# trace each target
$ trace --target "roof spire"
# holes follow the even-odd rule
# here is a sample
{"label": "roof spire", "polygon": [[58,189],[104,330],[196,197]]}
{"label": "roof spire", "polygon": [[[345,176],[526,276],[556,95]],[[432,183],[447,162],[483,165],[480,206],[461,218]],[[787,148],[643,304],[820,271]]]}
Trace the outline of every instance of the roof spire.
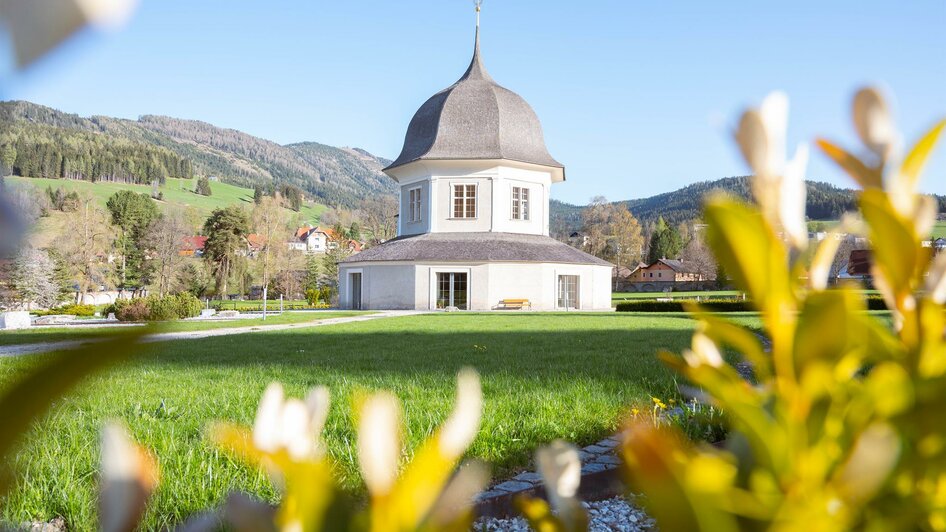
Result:
{"label": "roof spire", "polygon": [[480,13],[483,0],[474,0],[476,16],[476,27],[474,51],[473,57],[470,66],[460,80],[471,79],[477,79],[492,80],[481,62],[480,55]]}

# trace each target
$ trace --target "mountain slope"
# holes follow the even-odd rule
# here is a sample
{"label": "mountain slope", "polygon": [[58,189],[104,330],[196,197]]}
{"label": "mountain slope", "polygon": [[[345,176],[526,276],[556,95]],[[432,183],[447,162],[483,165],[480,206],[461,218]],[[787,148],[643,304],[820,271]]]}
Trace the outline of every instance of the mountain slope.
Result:
{"label": "mountain slope", "polygon": [[[655,222],[660,215],[670,224],[676,224],[701,218],[703,198],[713,191],[723,191],[747,200],[750,196],[748,176],[726,178],[695,183],[674,191],[645,198],[614,202],[626,204],[634,216],[644,225]],[[806,216],[812,220],[837,220],[843,213],[855,210],[856,206],[855,190],[843,189],[824,182],[807,181]],[[581,226],[580,212],[582,207],[553,200],[550,209],[550,222],[553,233],[560,235],[579,230]],[[946,211],[946,196],[937,196],[941,212]]]}
{"label": "mountain slope", "polygon": [[[389,194],[395,191],[394,183],[380,171],[389,162],[360,149],[340,148],[313,143],[303,143],[284,146],[236,130],[217,127],[203,122],[144,114],[137,121],[100,116],[85,118],[28,102],[0,102],[0,146],[38,135],[57,138],[56,145],[67,144],[74,137],[90,133],[102,135],[104,142],[121,143],[139,150],[151,149],[155,154],[169,153],[186,161],[195,175],[217,175],[222,181],[247,187],[266,186],[272,183],[286,183],[298,186],[321,203],[353,207],[363,198],[376,194]],[[170,177],[191,177],[178,174],[180,169],[169,170]],[[134,182],[147,182],[151,178],[135,176]],[[97,175],[84,175],[90,172],[81,172],[84,179],[94,179]],[[52,164],[46,171],[53,172]]]}

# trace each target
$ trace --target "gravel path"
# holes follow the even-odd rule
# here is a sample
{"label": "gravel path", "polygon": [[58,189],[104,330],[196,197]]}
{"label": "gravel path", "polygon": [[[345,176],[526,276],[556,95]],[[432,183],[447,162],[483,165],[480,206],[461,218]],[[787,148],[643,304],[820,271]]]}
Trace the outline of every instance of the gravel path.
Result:
{"label": "gravel path", "polygon": [[[153,334],[142,338],[141,343],[148,343],[186,339],[198,339],[219,336],[315,327],[372,320],[390,317],[394,317],[427,313],[427,311],[380,311],[376,313],[357,316],[331,318],[302,323],[269,325],[260,325],[214,329],[201,331],[185,331]],[[72,349],[86,344],[98,342],[103,340],[91,338],[82,340],[69,340],[49,342],[0,346],[0,357],[9,357],[29,355],[55,351]]]}
{"label": "gravel path", "polygon": [[[588,512],[590,520],[589,531],[596,532],[618,531],[625,532],[651,531],[656,529],[654,520],[642,510],[621,497],[616,497],[589,503],[582,503]],[[474,524],[473,531],[500,531],[525,532],[531,530],[524,518],[518,518],[500,519],[492,518],[479,520]]]}

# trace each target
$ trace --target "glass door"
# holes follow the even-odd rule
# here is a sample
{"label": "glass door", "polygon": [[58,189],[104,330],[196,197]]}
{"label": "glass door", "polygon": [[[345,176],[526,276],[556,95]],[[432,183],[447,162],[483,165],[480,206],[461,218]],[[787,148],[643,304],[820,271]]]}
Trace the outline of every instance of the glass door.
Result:
{"label": "glass door", "polygon": [[350,273],[351,299],[351,308],[354,310],[362,310],[362,273]]}
{"label": "glass door", "polygon": [[456,307],[461,310],[467,310],[468,294],[468,282],[467,273],[463,272],[441,272],[437,274],[437,293],[436,308],[441,309],[449,307]]}
{"label": "glass door", "polygon": [[579,276],[575,275],[558,275],[558,287],[557,306],[561,309],[579,309]]}

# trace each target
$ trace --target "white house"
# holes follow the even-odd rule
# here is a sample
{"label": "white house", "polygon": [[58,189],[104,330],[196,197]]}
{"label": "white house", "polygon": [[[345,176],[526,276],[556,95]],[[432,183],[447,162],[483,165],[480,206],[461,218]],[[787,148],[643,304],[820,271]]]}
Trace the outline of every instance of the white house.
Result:
{"label": "white house", "polygon": [[287,243],[290,250],[300,251],[307,254],[325,253],[330,249],[337,247],[337,239],[333,230],[328,228],[305,226],[297,229],[294,239]]}
{"label": "white house", "polygon": [[547,152],[539,119],[523,98],[495,83],[481,63],[478,26],[473,57],[467,70],[456,83],[431,97],[420,107],[409,124],[401,154],[384,172],[399,184],[400,196],[397,237],[346,259],[339,263],[339,304],[346,309],[432,309],[454,307],[463,310],[501,309],[503,300],[528,300],[533,310],[611,309],[611,264],[549,237],[549,197],[551,186],[565,180],[564,167]]}

